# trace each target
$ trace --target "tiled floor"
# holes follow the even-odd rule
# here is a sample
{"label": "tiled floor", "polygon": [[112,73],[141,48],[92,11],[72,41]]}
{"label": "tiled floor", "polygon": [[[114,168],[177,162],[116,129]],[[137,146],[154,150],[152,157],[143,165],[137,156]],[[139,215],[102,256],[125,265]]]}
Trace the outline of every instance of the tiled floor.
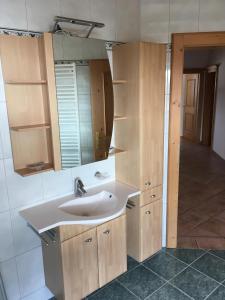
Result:
{"label": "tiled floor", "polygon": [[214,153],[207,147],[194,144],[183,140],[181,146],[180,169],[179,203],[178,222],[178,247],[183,248],[223,249],[225,250],[225,161]]}
{"label": "tiled floor", "polygon": [[225,251],[207,251],[195,249],[164,249],[149,259],[142,263],[138,263],[130,257],[128,259],[128,271],[109,284],[95,292],[86,298],[86,300],[135,300],[139,299],[154,300],[183,300],[194,299],[199,300],[203,299],[214,300],[225,300]]}

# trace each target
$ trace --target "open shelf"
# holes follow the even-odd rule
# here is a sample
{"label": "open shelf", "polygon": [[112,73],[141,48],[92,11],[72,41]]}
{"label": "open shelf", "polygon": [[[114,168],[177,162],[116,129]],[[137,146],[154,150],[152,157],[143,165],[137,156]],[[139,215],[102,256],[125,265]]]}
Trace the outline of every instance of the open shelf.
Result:
{"label": "open shelf", "polygon": [[46,163],[42,168],[41,170],[34,170],[27,168],[20,169],[16,169],[15,172],[24,177],[46,171],[53,170],[53,165],[50,163]]}
{"label": "open shelf", "polygon": [[117,120],[125,120],[128,118],[125,116],[114,116],[114,120],[116,121]]}
{"label": "open shelf", "polygon": [[126,80],[112,80],[112,83],[115,84],[123,84],[127,82]]}
{"label": "open shelf", "polygon": [[124,150],[116,148],[113,148],[109,150],[109,156],[112,156],[117,154],[127,152]]}
{"label": "open shelf", "polygon": [[16,131],[20,131],[33,130],[48,129],[50,128],[50,124],[34,124],[36,125],[32,125],[18,126],[10,127],[11,130]]}
{"label": "open shelf", "polygon": [[17,81],[9,80],[4,83],[8,84],[21,85],[38,85],[47,84],[47,81],[45,80],[29,81]]}

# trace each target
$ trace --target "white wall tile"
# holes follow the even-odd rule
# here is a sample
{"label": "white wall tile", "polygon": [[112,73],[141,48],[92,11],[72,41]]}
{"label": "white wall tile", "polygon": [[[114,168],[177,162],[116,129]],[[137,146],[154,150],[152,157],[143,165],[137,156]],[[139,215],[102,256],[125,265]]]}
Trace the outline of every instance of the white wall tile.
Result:
{"label": "white wall tile", "polygon": [[170,20],[169,31],[170,33],[183,32],[193,32],[198,31],[198,23],[199,5],[199,1],[197,0],[170,0]]}
{"label": "white wall tile", "polygon": [[77,1],[71,0],[60,0],[60,7],[61,15],[65,17],[69,17],[73,18],[89,20],[90,18],[90,1],[88,0],[75,0]]}
{"label": "white wall tile", "polygon": [[73,185],[72,180],[71,169],[67,169],[69,170],[65,170],[56,172],[53,171],[45,173],[42,174],[43,178],[43,196],[45,200],[51,198],[67,194],[73,191]]}
{"label": "white wall tile", "polygon": [[168,38],[169,16],[169,0],[142,0],[141,3],[141,39],[147,41],[168,42]]}
{"label": "white wall tile", "polygon": [[27,296],[30,294],[34,291],[44,287],[44,275],[43,264],[41,247],[32,250],[20,256],[17,256],[16,259],[18,274],[19,280],[19,284],[22,298],[23,297]]}
{"label": "white wall tile", "polygon": [[93,1],[90,1],[91,15],[91,20],[103,23],[105,24],[105,28],[98,28],[94,29],[91,35],[91,37],[104,39],[111,40],[115,40],[116,38],[115,29],[116,19],[115,21],[116,4],[116,0],[97,0]]}
{"label": "white wall tile", "polygon": [[51,31],[54,25],[54,17],[60,15],[60,11],[59,0],[37,0],[39,1],[33,0],[26,0],[27,14],[28,26],[29,30],[40,31]]}
{"label": "white wall tile", "polygon": [[24,0],[0,0],[0,8],[1,6],[0,13],[0,27],[16,28],[21,29],[27,29],[27,24],[26,9],[25,5],[26,1]]}
{"label": "white wall tile", "polygon": [[[115,179],[115,161],[114,157],[98,162],[71,169],[73,178],[80,177],[83,182],[85,186],[85,188],[90,187],[97,185],[103,184],[107,182]],[[110,176],[107,178],[103,180],[98,179],[93,175],[98,171],[103,173],[107,172]]]}
{"label": "white wall tile", "polygon": [[4,285],[6,292],[8,300],[19,300],[20,298],[20,294],[18,280],[16,265],[15,259],[14,258],[1,263],[0,264],[0,270],[3,280]]}
{"label": "white wall tile", "polygon": [[22,298],[21,300],[48,300],[53,297],[53,294],[49,291],[47,287],[44,287],[39,290],[27,296]]}
{"label": "white wall tile", "polygon": [[4,164],[3,160],[0,160],[0,196],[0,213],[8,210],[9,208],[8,196],[7,192],[7,188],[5,178]]}
{"label": "white wall tile", "polygon": [[13,257],[14,255],[14,247],[12,234],[12,230],[10,214],[9,212],[3,212],[5,213],[0,213],[0,225],[1,223],[0,230],[0,239],[1,243],[0,252],[0,262],[4,261]]}
{"label": "white wall tile", "polygon": [[18,255],[22,254],[36,247],[40,246],[41,242],[37,235],[28,227],[26,222],[19,214],[19,209],[16,209],[11,211],[12,226],[12,230],[14,242],[15,250],[15,254]]}
{"label": "white wall tile", "polygon": [[223,0],[212,0],[214,1],[208,0],[199,0],[200,2],[200,6],[199,27],[199,31],[224,31],[225,29],[225,1]]}
{"label": "white wall tile", "polygon": [[135,41],[139,40],[140,34],[140,13],[139,0],[116,0],[116,40],[121,41],[127,42],[128,41]]}
{"label": "white wall tile", "polygon": [[6,181],[8,190],[9,202],[11,208],[17,208],[21,207],[25,205],[29,205],[39,201],[43,201],[43,196],[42,179],[41,174],[26,177],[22,177],[16,173],[14,172],[13,163],[12,159],[6,159],[5,161]]}
{"label": "white wall tile", "polygon": [[3,158],[11,158],[12,156],[11,143],[9,129],[8,120],[6,103],[4,102],[0,102],[0,138],[1,136],[3,154]]}

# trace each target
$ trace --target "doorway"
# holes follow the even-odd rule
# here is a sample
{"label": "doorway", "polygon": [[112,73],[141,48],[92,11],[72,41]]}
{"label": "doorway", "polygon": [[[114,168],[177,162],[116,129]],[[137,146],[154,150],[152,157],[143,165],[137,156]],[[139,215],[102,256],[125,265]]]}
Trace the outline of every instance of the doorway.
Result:
{"label": "doorway", "polygon": [[[167,248],[176,248],[178,237],[177,233],[178,215],[179,176],[180,158],[180,150],[184,149],[180,136],[180,130],[182,118],[182,109],[185,112],[184,121],[186,117],[186,122],[184,125],[184,133],[186,137],[189,136],[187,148],[191,145],[199,146],[198,141],[198,137],[204,143],[211,146],[215,137],[212,133],[214,131],[212,122],[214,115],[211,110],[207,109],[207,105],[202,107],[202,112],[205,109],[209,112],[208,123],[202,120],[200,131],[200,137],[198,134],[199,130],[197,114],[198,114],[199,105],[196,101],[197,89],[199,93],[199,77],[196,72],[188,73],[196,75],[188,76],[187,81],[190,81],[188,85],[189,92],[188,101],[189,107],[182,107],[182,101],[181,103],[184,62],[184,54],[186,49],[197,48],[206,49],[206,47],[225,47],[225,35],[224,31],[219,33],[199,33],[173,34],[172,58],[171,85],[170,116],[169,143],[168,177],[167,233]],[[209,79],[211,82],[216,78],[216,74],[210,74],[209,77],[205,77],[205,81]],[[202,153],[198,152],[196,147],[196,152],[192,157],[199,155],[199,158],[203,157]],[[198,166],[197,170],[202,170],[205,165],[203,162],[203,167]],[[208,109],[213,104],[209,101]],[[192,93],[192,97],[190,100],[190,93]],[[216,165],[220,165],[219,161]],[[210,92],[213,90],[210,87]]]}

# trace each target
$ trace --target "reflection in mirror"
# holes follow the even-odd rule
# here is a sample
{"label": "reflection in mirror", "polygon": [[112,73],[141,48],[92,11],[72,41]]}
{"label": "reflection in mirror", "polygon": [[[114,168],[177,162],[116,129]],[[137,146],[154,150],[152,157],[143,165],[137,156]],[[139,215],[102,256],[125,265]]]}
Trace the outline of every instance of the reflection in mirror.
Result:
{"label": "reflection in mirror", "polygon": [[111,73],[106,47],[105,41],[100,40],[75,37],[53,34],[53,42],[55,66],[56,86],[58,106],[58,113],[60,132],[61,155],[62,169],[70,168],[108,158],[112,132],[114,111],[113,106],[113,93]]}

